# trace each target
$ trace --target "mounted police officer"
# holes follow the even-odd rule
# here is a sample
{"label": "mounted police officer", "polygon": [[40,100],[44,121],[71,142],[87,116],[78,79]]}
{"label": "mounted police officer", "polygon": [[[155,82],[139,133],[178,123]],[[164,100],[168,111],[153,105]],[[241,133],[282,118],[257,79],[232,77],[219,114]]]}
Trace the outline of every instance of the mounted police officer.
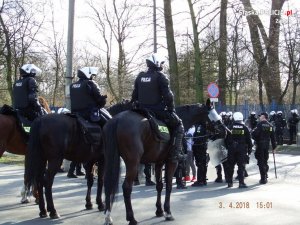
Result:
{"label": "mounted police officer", "polygon": [[21,115],[26,118],[30,121],[33,121],[37,117],[46,114],[45,110],[43,109],[38,100],[38,95],[37,97],[38,90],[38,86],[36,81],[34,77],[35,77],[37,72],[41,72],[41,70],[33,64],[25,64],[19,69],[21,78],[15,82],[13,89],[13,104],[14,108],[18,110]]}
{"label": "mounted police officer", "polygon": [[275,124],[275,133],[277,144],[278,145],[283,145],[283,131],[287,124],[286,120],[283,116],[283,115],[282,111],[277,111],[276,117],[274,122]]}
{"label": "mounted police officer", "polygon": [[229,129],[231,129],[231,134],[229,131],[225,141],[227,145],[228,149],[228,186],[230,189],[233,185],[233,177],[234,167],[236,163],[238,166],[238,170],[239,188],[245,188],[248,186],[244,182],[244,177],[245,165],[247,161],[247,154],[251,155],[252,148],[252,144],[250,132],[243,122],[243,114],[240,112],[235,112],[233,115],[233,119],[234,121],[232,125]]}
{"label": "mounted police officer", "polygon": [[266,184],[268,175],[267,175],[269,168],[268,164],[269,154],[269,144],[271,139],[271,141],[273,152],[276,147],[275,137],[274,132],[273,126],[268,122],[268,114],[264,112],[260,114],[260,121],[257,126],[252,132],[252,136],[255,141],[257,145],[257,147],[255,153],[255,158],[257,159],[257,163],[260,172],[261,178],[259,182],[261,184]]}
{"label": "mounted police officer", "polygon": [[100,93],[100,89],[97,83],[93,81],[93,77],[97,75],[98,68],[92,67],[84,67],[78,70],[77,75],[79,79],[77,82],[71,84],[70,88],[71,108],[72,113],[78,114],[88,121],[96,123],[103,126],[107,120],[111,118],[110,114],[103,108],[105,105],[107,96]]}
{"label": "mounted police officer", "polygon": [[289,133],[290,137],[289,144],[290,145],[293,143],[294,137],[297,133],[297,126],[300,119],[299,116],[297,109],[293,109],[292,111],[291,109],[291,115],[288,120]]}
{"label": "mounted police officer", "polygon": [[203,123],[197,124],[195,126],[195,131],[193,135],[194,139],[193,140],[194,142],[192,146],[193,154],[194,155],[197,168],[197,181],[192,184],[191,186],[195,187],[200,186],[206,186],[207,184],[206,175],[207,177],[207,169],[208,163],[207,156],[208,158],[207,147],[208,137],[206,124],[204,121]]}
{"label": "mounted police officer", "polygon": [[181,119],[177,115],[175,111],[174,100],[173,94],[169,86],[169,81],[167,77],[162,73],[162,66],[164,62],[159,57],[156,52],[149,57],[145,60],[148,68],[148,72],[141,72],[137,77],[135,81],[134,88],[131,101],[135,103],[137,107],[142,109],[146,109],[154,113],[157,118],[165,122],[171,132],[172,150],[171,155],[172,161],[177,161],[183,158],[182,151],[182,139],[184,134],[184,130]]}

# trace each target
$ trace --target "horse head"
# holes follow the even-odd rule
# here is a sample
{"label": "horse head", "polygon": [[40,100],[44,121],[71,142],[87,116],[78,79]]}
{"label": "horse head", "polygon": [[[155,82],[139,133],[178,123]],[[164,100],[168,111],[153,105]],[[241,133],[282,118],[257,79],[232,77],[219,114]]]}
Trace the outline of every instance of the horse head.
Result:
{"label": "horse head", "polygon": [[113,116],[121,112],[132,109],[132,104],[129,100],[123,99],[122,101],[111,106],[107,108],[107,111]]}

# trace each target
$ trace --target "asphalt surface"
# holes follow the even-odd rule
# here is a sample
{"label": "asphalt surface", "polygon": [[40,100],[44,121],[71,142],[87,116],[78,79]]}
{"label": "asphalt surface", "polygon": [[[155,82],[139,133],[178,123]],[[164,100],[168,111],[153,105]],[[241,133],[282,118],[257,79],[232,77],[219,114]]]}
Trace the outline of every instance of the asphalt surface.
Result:
{"label": "asphalt surface", "polygon": [[[300,154],[276,154],[278,180],[275,178],[272,154],[269,161],[270,168],[269,177],[269,183],[265,185],[258,185],[259,174],[255,159],[251,158],[250,163],[247,167],[249,177],[245,180],[249,188],[239,190],[237,181],[234,182],[234,188],[228,189],[225,183],[218,184],[213,182],[216,177],[215,168],[209,165],[208,176],[208,185],[204,187],[190,187],[191,182],[187,183],[188,189],[177,191],[175,183],[171,197],[171,211],[176,220],[167,222],[162,218],[155,218],[155,210],[156,192],[155,187],[147,187],[143,184],[133,187],[132,202],[136,220],[142,225],[166,224],[175,225],[222,225],[226,224],[235,225],[261,224],[284,225],[295,225],[300,224]],[[86,184],[84,178],[70,179],[66,177],[66,173],[61,173],[56,176],[53,188],[55,206],[61,218],[53,220],[48,218],[40,219],[38,207],[32,200],[28,205],[20,204],[20,193],[23,181],[23,166],[0,164],[0,224],[7,225],[15,224],[30,225],[56,224],[79,225],[98,225],[104,223],[104,213],[98,212],[95,204],[93,210],[85,210],[85,202]],[[127,224],[122,194],[119,194],[117,201],[114,205],[112,215],[115,225]],[[93,192],[93,202],[95,202],[95,186]]]}

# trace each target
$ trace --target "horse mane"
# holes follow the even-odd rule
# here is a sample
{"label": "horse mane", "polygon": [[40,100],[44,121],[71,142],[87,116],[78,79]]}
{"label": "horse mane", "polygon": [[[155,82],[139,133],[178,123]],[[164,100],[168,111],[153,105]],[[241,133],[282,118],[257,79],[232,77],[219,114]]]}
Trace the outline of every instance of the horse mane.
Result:
{"label": "horse mane", "polygon": [[204,107],[204,105],[199,103],[194,103],[196,104],[189,104],[181,105],[176,107],[176,112],[180,112],[189,110],[190,108],[195,106],[200,107],[198,106],[203,107]]}
{"label": "horse mane", "polygon": [[123,99],[122,101],[111,106],[107,108],[108,112],[113,116],[123,111],[132,109],[132,104],[129,100]]}
{"label": "horse mane", "polygon": [[38,100],[41,105],[47,112],[47,113],[51,113],[51,110],[48,103],[44,97],[40,96],[38,96]]}

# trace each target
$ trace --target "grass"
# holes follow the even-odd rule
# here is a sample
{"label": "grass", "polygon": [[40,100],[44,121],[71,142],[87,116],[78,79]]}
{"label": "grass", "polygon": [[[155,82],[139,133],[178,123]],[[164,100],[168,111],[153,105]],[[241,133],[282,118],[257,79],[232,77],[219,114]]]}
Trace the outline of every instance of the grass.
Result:
{"label": "grass", "polygon": [[0,159],[0,163],[14,165],[12,164],[17,165],[24,165],[24,162],[25,156],[21,155],[17,155],[8,153],[4,153],[2,157]]}

